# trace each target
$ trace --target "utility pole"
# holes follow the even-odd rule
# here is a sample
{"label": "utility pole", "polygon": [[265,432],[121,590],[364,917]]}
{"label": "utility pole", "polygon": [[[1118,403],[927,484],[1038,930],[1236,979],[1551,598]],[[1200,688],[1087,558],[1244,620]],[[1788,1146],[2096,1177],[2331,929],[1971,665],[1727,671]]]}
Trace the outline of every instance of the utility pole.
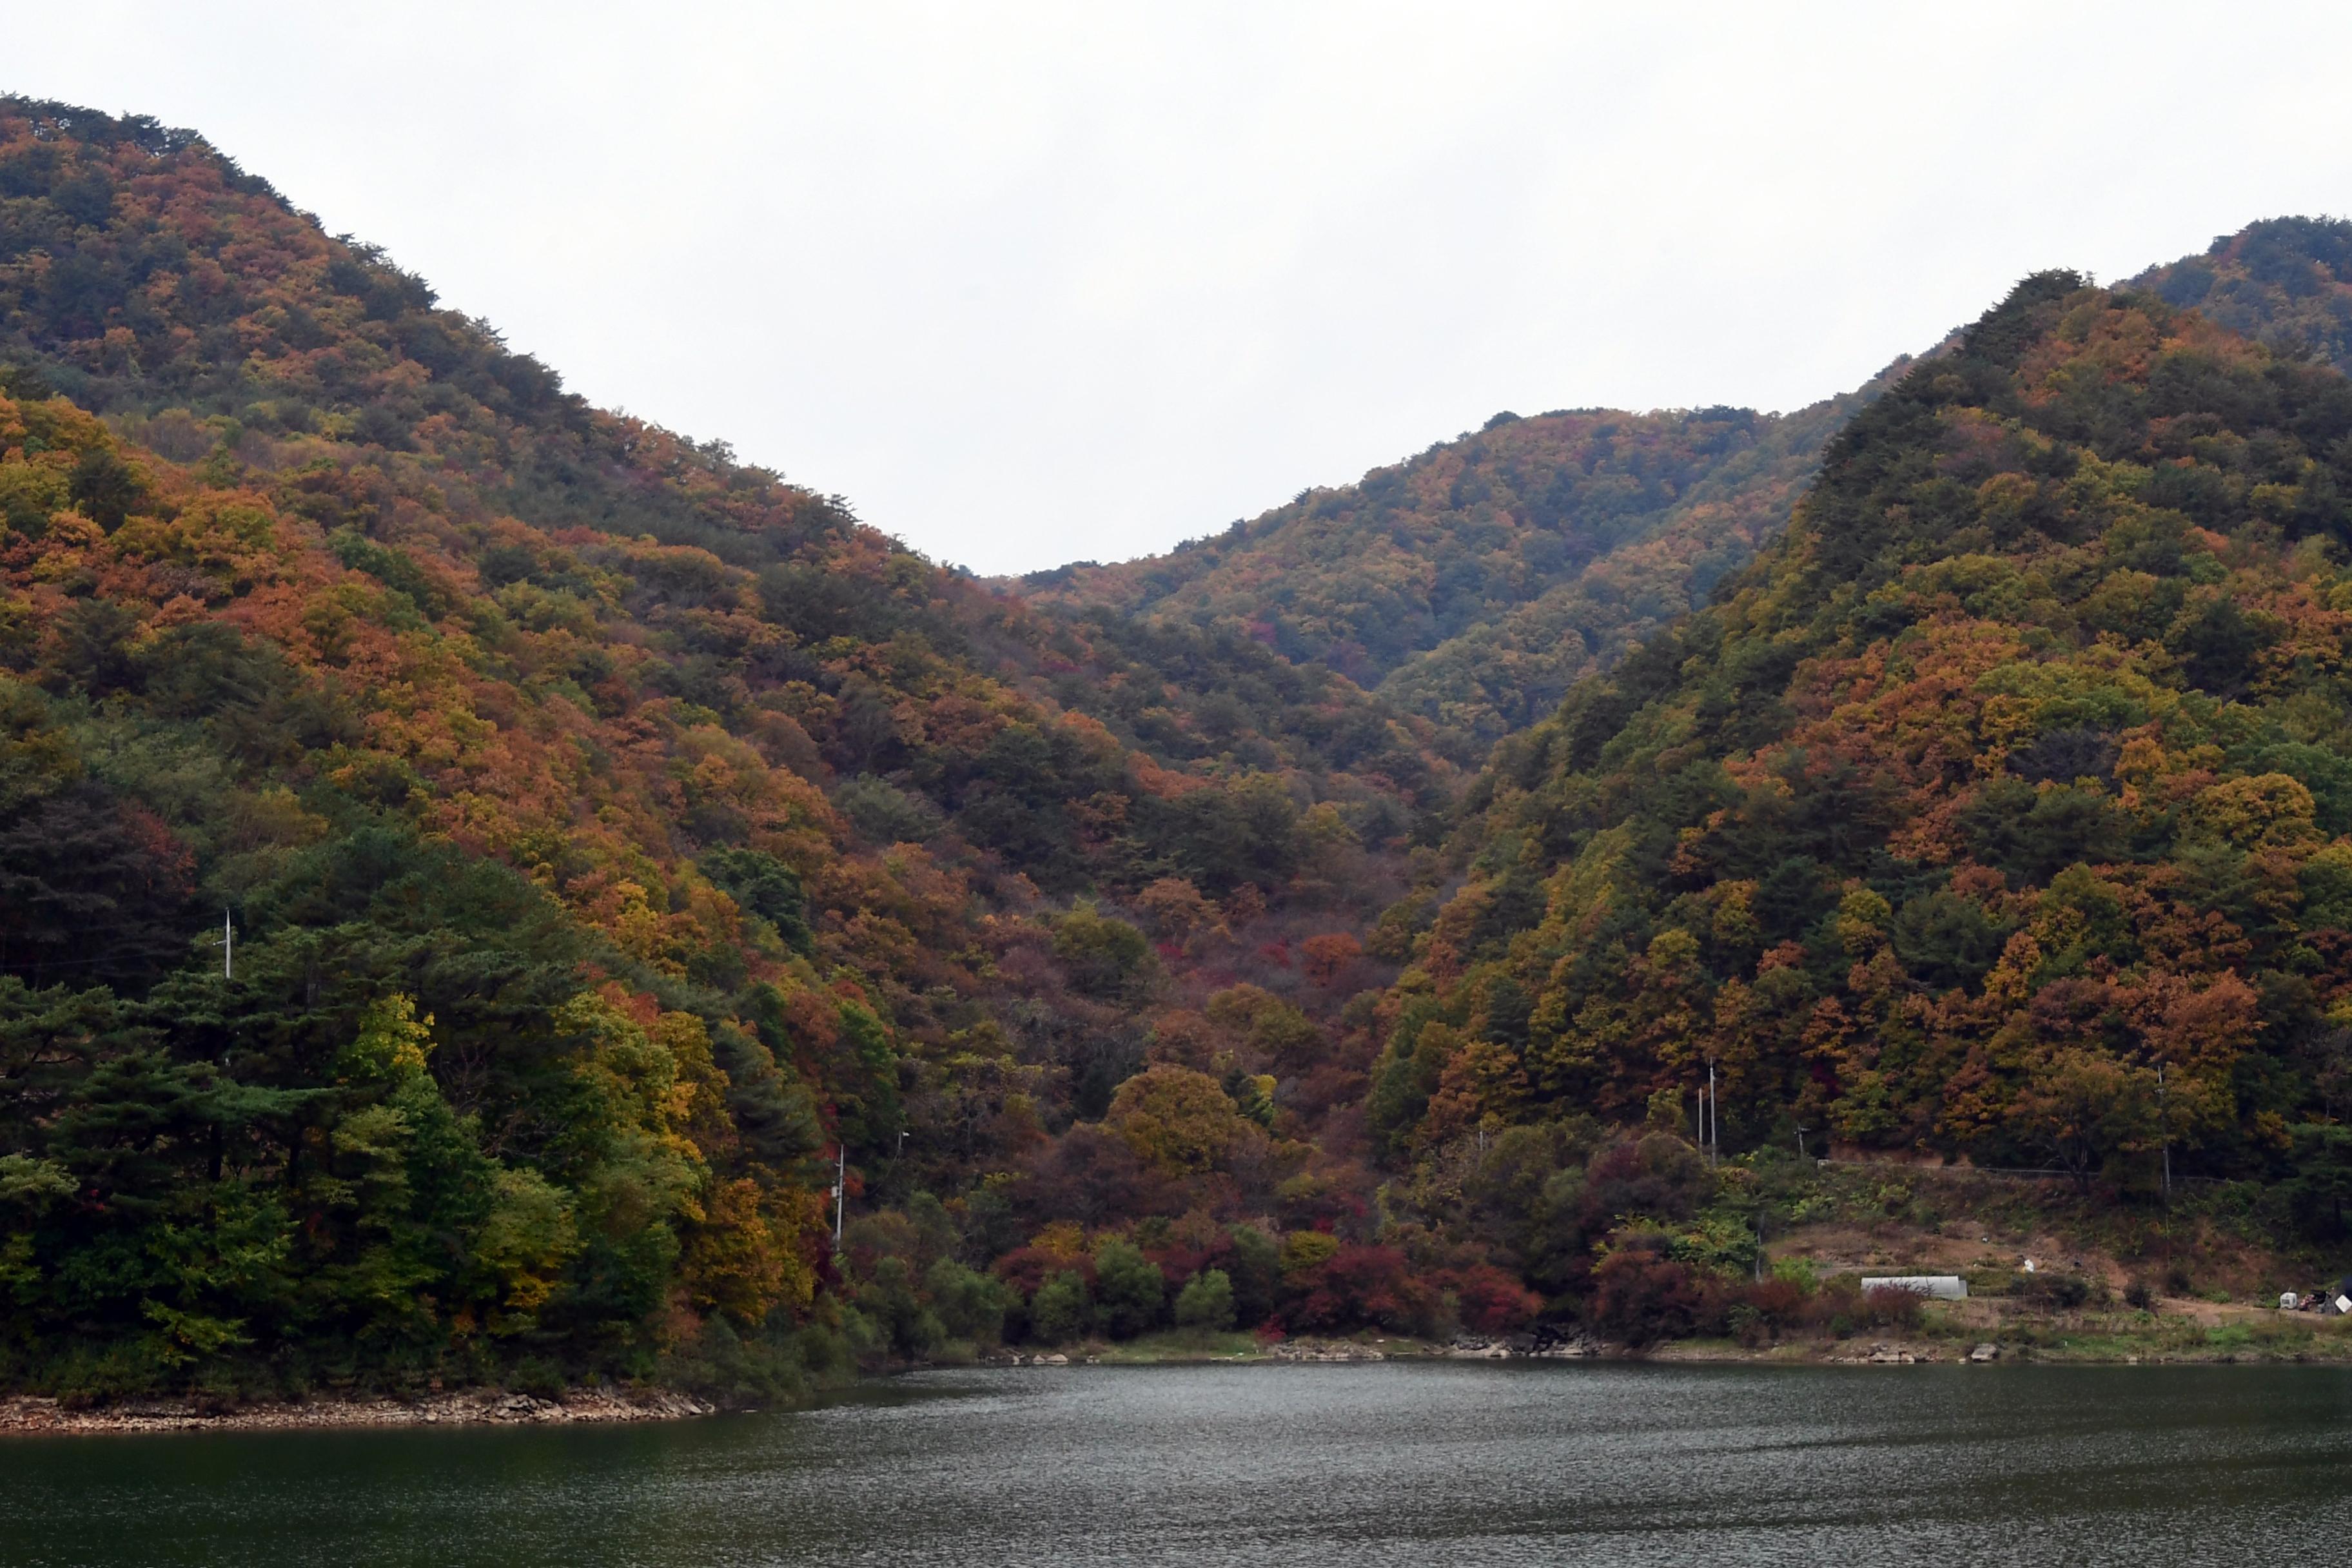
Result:
{"label": "utility pole", "polygon": [[837,1169],[834,1193],[835,1210],[834,1236],[836,1254],[840,1251],[842,1243],[844,1205],[845,1199],[845,1145],[837,1142]]}
{"label": "utility pole", "polygon": [[2171,1181],[2169,1157],[2169,1130],[2165,1074],[2165,1063],[2158,1061],[2158,1069],[2160,1127],[2162,1131],[2162,1194],[2164,1202],[2168,1209]]}
{"label": "utility pole", "polygon": [[[209,1179],[217,1185],[222,1177],[225,1156],[224,1142],[221,1125],[216,1120],[209,1130]],[[233,981],[233,926],[230,910],[224,907],[223,934],[217,942],[223,949],[224,982]],[[221,1045],[219,1064],[225,1073],[228,1066],[231,1041],[225,1033]]]}
{"label": "utility pole", "polygon": [[1719,1163],[1719,1103],[1717,1098],[1715,1063],[1711,1058],[1708,1062],[1707,1093],[1710,1163]]}

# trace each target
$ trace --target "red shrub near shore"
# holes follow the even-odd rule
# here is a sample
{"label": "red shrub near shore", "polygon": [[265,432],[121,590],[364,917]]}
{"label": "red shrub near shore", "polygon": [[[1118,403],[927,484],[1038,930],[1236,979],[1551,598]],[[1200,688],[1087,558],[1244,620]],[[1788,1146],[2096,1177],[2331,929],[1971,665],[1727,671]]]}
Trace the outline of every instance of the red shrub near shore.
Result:
{"label": "red shrub near shore", "polygon": [[1544,1300],[1508,1272],[1492,1265],[1482,1264],[1451,1270],[1438,1277],[1439,1285],[1456,1293],[1458,1317],[1464,1329],[1487,1334],[1508,1334],[1527,1328],[1543,1308]]}
{"label": "red shrub near shore", "polygon": [[1327,1259],[1297,1273],[1289,1282],[1294,1297],[1281,1314],[1290,1331],[1343,1331],[1364,1327],[1378,1327],[1402,1332],[1427,1331],[1436,1316],[1434,1294],[1427,1282],[1413,1278],[1403,1254],[1391,1247],[1343,1245]]}
{"label": "red shrub near shore", "polygon": [[1723,1286],[1719,1280],[1643,1246],[1627,1246],[1603,1258],[1594,1268],[1588,1313],[1591,1325],[1606,1338],[1634,1347],[1720,1330],[1727,1306]]}

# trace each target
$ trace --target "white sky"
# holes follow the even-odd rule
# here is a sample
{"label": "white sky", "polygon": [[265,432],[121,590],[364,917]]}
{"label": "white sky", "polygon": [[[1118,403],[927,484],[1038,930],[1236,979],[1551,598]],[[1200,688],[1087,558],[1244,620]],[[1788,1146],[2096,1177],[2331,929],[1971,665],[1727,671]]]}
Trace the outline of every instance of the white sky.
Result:
{"label": "white sky", "polygon": [[1475,426],[1496,409],[1738,404],[1788,409],[1844,388],[1980,310],[2025,270],[2058,264],[2123,276],[2265,215],[2352,211],[2352,8],[2200,5],[1643,5],[1238,3],[373,5],[77,3],[11,8],[0,87],[194,127],[335,230],[369,238],[584,393],[777,468],[938,557],[992,573],[1150,552]]}

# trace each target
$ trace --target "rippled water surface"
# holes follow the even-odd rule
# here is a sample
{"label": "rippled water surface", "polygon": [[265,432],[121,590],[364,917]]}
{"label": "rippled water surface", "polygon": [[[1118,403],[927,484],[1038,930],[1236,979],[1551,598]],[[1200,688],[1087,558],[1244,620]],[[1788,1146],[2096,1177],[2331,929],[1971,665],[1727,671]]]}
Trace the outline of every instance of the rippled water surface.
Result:
{"label": "rippled water surface", "polygon": [[11,1564],[648,1564],[877,1563],[921,1564],[1848,1563],[1929,1554],[1953,1563],[2336,1562],[2352,1531],[2352,1371],[2302,1368],[1712,1368],[1394,1364],[1022,1370],[926,1373],[827,1410],[636,1427],[29,1439],[0,1442],[0,1559]]}

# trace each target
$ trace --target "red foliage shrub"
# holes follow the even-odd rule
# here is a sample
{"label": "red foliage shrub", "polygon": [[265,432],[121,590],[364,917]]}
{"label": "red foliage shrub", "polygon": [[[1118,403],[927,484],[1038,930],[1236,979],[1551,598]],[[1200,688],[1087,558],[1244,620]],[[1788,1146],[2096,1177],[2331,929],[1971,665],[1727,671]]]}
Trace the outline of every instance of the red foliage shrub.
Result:
{"label": "red foliage shrub", "polygon": [[1429,1326],[1435,1318],[1435,1300],[1427,1284],[1413,1278],[1402,1252],[1392,1247],[1345,1245],[1325,1261],[1301,1272],[1290,1281],[1290,1299],[1280,1314],[1290,1331],[1346,1331],[1363,1327],[1380,1327],[1397,1331],[1413,1331]]}
{"label": "red foliage shrub", "polygon": [[1593,1293],[1587,1306],[1591,1323],[1603,1337],[1633,1346],[1715,1331],[1721,1325],[1725,1304],[1719,1282],[1645,1247],[1627,1246],[1603,1258],[1592,1272]]}
{"label": "red foliage shrub", "polygon": [[1738,1287],[1734,1293],[1734,1302],[1750,1307],[1759,1320],[1776,1327],[1789,1327],[1802,1321],[1811,1298],[1804,1286],[1794,1280],[1772,1278]]}
{"label": "red foliage shrub", "polygon": [[1726,1314],[1727,1324],[1742,1342],[1755,1347],[1776,1338],[1780,1331],[1805,1321],[1812,1299],[1806,1288],[1794,1280],[1775,1278],[1738,1285],[1731,1289]]}
{"label": "red foliage shrub", "polygon": [[992,1267],[996,1277],[1019,1291],[1024,1298],[1033,1295],[1041,1283],[1064,1270],[1076,1270],[1092,1285],[1095,1269],[1090,1257],[1075,1258],[1036,1247],[1023,1247],[1001,1256]]}
{"label": "red foliage shrub", "polygon": [[1890,1288],[1861,1291],[1857,1281],[1849,1277],[1829,1280],[1810,1302],[1807,1315],[1817,1327],[1840,1337],[1863,1327],[1909,1332],[1919,1327],[1923,1310],[1921,1298],[1912,1292]]}
{"label": "red foliage shrub", "polygon": [[1544,1306],[1543,1298],[1525,1287],[1515,1276],[1492,1265],[1482,1264],[1452,1270],[1438,1277],[1438,1284],[1455,1292],[1459,1318],[1465,1328],[1486,1334],[1507,1334],[1526,1328]]}
{"label": "red foliage shrub", "polygon": [[1208,1247],[1172,1246],[1145,1249],[1145,1256],[1159,1268],[1169,1282],[1171,1291],[1179,1288],[1193,1275],[1213,1268],[1222,1268],[1230,1258],[1233,1250],[1228,1242]]}
{"label": "red foliage shrub", "polygon": [[1886,1286],[1862,1292],[1863,1321],[1872,1327],[1906,1331],[1917,1330],[1923,1317],[1923,1300],[1919,1295],[1910,1290]]}

